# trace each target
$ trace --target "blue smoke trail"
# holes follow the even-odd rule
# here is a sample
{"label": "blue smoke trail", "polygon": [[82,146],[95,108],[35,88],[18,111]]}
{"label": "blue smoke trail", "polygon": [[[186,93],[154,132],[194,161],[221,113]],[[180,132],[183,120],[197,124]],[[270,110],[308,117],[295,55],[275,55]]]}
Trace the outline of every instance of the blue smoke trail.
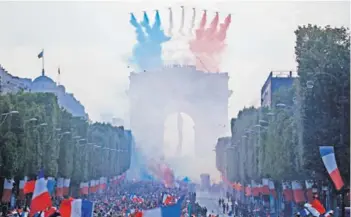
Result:
{"label": "blue smoke trail", "polygon": [[[144,12],[143,21],[140,23],[138,23],[134,15],[135,14],[131,14],[131,18],[130,23],[135,27],[137,36],[137,43],[133,49],[133,56],[131,60],[131,63],[136,66],[139,71],[156,69],[157,68],[162,67],[163,62],[162,59],[162,43],[169,41],[171,37],[166,36],[164,32],[161,27],[161,21],[160,16],[158,11],[156,11],[154,23],[151,28],[150,22],[148,16],[146,12]],[[147,37],[142,29],[144,28],[147,35]]]}

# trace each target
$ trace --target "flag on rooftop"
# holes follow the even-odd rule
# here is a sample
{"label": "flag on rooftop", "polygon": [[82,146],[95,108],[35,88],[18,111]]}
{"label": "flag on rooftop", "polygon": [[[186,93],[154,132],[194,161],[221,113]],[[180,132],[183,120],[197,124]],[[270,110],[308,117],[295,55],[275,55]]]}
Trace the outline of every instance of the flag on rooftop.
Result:
{"label": "flag on rooftop", "polygon": [[44,54],[44,50],[42,50],[38,55],[39,60],[41,58],[42,58]]}

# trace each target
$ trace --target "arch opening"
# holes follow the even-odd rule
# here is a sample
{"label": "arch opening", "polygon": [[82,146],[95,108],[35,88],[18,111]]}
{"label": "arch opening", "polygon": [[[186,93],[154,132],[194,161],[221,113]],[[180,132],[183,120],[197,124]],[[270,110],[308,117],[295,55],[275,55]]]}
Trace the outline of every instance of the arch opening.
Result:
{"label": "arch opening", "polygon": [[194,172],[196,169],[191,162],[194,162],[195,154],[195,131],[194,129],[195,123],[191,117],[187,114],[183,112],[179,112],[175,113],[172,113],[166,117],[164,124],[164,138],[163,151],[165,159],[170,165],[174,171],[176,176],[194,178]]}

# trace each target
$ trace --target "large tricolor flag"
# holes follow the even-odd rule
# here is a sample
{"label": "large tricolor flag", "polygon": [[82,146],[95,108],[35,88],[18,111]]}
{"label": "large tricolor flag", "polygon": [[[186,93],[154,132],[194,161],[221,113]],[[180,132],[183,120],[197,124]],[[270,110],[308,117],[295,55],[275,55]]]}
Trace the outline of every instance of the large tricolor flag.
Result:
{"label": "large tricolor flag", "polygon": [[142,216],[143,217],[180,217],[181,215],[181,206],[184,199],[184,197],[181,197],[177,202],[176,204],[169,206],[161,206],[161,207],[149,210],[143,211]]}
{"label": "large tricolor flag", "polygon": [[31,217],[35,214],[39,212],[41,212],[52,206],[52,203],[50,195],[47,188],[47,183],[44,177],[43,171],[40,171],[39,176],[38,174],[38,179],[36,180],[34,190],[30,207],[30,212],[29,216]]}
{"label": "large tricolor flag", "polygon": [[333,146],[320,146],[320,152],[324,165],[326,168],[337,190],[340,190],[344,185],[344,183],[341,177],[340,172],[337,166],[335,157],[334,148]]}
{"label": "large tricolor flag", "polygon": [[59,210],[62,217],[91,217],[93,216],[94,204],[93,202],[86,200],[69,198],[62,201]]}

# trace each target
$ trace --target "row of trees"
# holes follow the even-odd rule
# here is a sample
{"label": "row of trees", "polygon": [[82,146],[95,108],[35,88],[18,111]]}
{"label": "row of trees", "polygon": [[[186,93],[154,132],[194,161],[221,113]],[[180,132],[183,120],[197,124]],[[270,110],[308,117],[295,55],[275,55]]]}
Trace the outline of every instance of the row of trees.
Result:
{"label": "row of trees", "polygon": [[74,117],[66,111],[61,109],[57,102],[56,96],[50,93],[22,93],[1,95],[0,96],[0,176],[8,178],[14,177],[22,180],[24,176],[35,177],[39,169],[44,169],[46,176],[57,177],[71,178],[71,183],[75,184],[104,176],[109,177],[119,175],[128,169],[130,164],[131,138],[130,132],[123,129],[123,127],[115,127],[109,124],[99,123],[90,123],[86,120],[78,117]]}
{"label": "row of trees", "polygon": [[347,29],[343,28],[318,27],[309,25],[301,27],[295,32],[297,40],[295,50],[299,76],[291,88],[280,88],[273,96],[272,108],[246,108],[239,112],[238,117],[231,120],[232,137],[231,146],[225,150],[227,156],[226,168],[221,169],[227,171],[227,176],[230,181],[238,181],[245,183],[263,178],[271,178],[275,180],[313,179],[326,180],[328,176],[321,159],[319,152],[319,145],[334,145],[338,165],[345,182],[349,186],[350,166],[349,123],[350,102],[350,85],[350,37]]}

